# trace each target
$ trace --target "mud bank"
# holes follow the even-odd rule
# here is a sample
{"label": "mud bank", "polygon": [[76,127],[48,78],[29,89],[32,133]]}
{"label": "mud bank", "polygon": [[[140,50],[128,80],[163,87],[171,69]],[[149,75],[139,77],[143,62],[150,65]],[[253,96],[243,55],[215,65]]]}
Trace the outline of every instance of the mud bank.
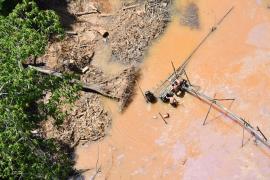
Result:
{"label": "mud bank", "polygon": [[[127,109],[124,114],[113,113],[114,118],[110,135],[101,142],[77,148],[77,161],[76,168],[81,169],[93,169],[83,173],[87,179],[95,174],[96,160],[101,169],[96,178],[103,179],[269,179],[270,156],[269,149],[265,149],[261,144],[254,144],[254,139],[245,132],[244,147],[241,147],[242,137],[242,128],[230,119],[214,111],[210,114],[206,126],[202,125],[209,106],[188,95],[181,99],[182,105],[175,109],[160,103],[153,105],[146,104],[138,89],[132,104]],[[179,66],[183,61],[224,14],[229,9],[234,5],[234,10],[230,15],[193,57],[187,71],[192,82],[201,87],[201,91],[211,96],[217,93],[218,98],[237,98],[230,109],[242,116],[252,124],[261,127],[266,136],[270,137],[269,107],[270,97],[268,91],[270,82],[269,69],[269,32],[270,12],[264,1],[234,0],[220,1],[211,0],[207,1],[194,1],[198,9],[200,24],[199,28],[192,29],[181,23],[181,10],[188,5],[191,1],[177,0],[174,4],[179,11],[174,14],[173,19],[166,32],[157,43],[152,46],[142,67],[140,83],[143,90],[151,89],[152,90],[172,72],[170,61],[174,62],[175,66]],[[163,114],[167,112],[171,115],[166,126],[160,118],[153,119],[153,115],[157,117],[159,112]],[[114,112],[115,106],[108,103],[107,106]],[[224,105],[230,108],[230,103]]]}
{"label": "mud bank", "polygon": [[[60,4],[55,3],[53,9],[60,12],[63,24],[66,29],[66,36],[64,40],[50,43],[44,56],[37,58],[36,62],[39,64],[45,64],[45,67],[60,72],[76,73],[79,76],[81,81],[90,85],[96,85],[104,92],[118,101],[118,106],[117,111],[122,111],[129,103],[133,94],[135,80],[138,76],[139,66],[142,61],[145,51],[152,41],[158,37],[164,30],[169,19],[169,9],[170,5],[168,0],[126,1],[111,1],[107,0],[101,1],[88,0],[86,1],[68,1],[65,13]],[[76,102],[74,107],[66,108],[69,115],[60,127],[55,127],[53,123],[53,119],[42,123],[42,132],[45,137],[58,139],[73,146],[90,141],[95,141],[105,136],[106,132],[110,126],[112,121],[111,115],[104,106],[101,100],[101,95],[82,92],[80,95],[80,99]],[[74,17],[74,22],[67,22],[67,16]]]}

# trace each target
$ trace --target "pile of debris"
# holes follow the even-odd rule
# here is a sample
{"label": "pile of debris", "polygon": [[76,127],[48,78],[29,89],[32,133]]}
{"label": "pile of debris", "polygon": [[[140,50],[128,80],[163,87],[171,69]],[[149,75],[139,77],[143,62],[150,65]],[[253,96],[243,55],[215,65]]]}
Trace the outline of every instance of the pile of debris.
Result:
{"label": "pile of debris", "polygon": [[[82,92],[80,98],[72,107],[68,112],[69,114],[62,125],[56,126],[53,123],[55,122],[52,119],[48,121],[44,121],[41,126],[41,132],[45,137],[50,138],[55,138],[69,144],[73,146],[81,142],[95,141],[105,136],[106,130],[111,124],[111,117],[107,110],[104,107],[100,99],[101,97],[100,95],[92,93]],[[132,95],[137,72],[137,70],[133,67],[125,69],[123,72],[111,78],[107,76],[101,71],[97,69],[92,67],[87,73],[82,76],[82,82],[87,83],[95,83],[100,89],[108,94],[108,98],[110,96],[114,98],[119,101],[120,112],[124,109],[129,102]]]}
{"label": "pile of debris", "polygon": [[[68,116],[62,125],[58,127],[54,126],[53,120],[43,122],[41,128],[42,134],[46,137],[51,138],[55,138],[69,144],[75,145],[79,142],[84,141],[95,141],[102,137],[106,134],[106,130],[110,125],[112,120],[111,116],[105,108],[100,100],[102,95],[115,99],[119,102],[119,110],[121,111],[128,105],[131,100],[138,70],[134,64],[138,65],[142,60],[144,52],[153,39],[157,38],[164,30],[169,18],[169,0],[149,0],[134,4],[125,5],[114,13],[107,16],[101,16],[103,12],[108,13],[106,9],[99,4],[97,0],[87,0],[85,1],[71,1],[68,5],[68,11],[72,14],[76,16],[76,20],[72,27],[71,31],[68,31],[64,40],[50,43],[44,56],[35,59],[35,64],[45,64],[46,68],[59,72],[70,72],[79,75],[81,83],[91,86],[95,86],[98,91],[103,93],[82,92],[80,98],[72,109],[68,111]],[[126,65],[126,69],[116,74],[109,74],[92,63],[96,53],[105,46],[111,47],[112,55],[111,59]]]}
{"label": "pile of debris", "polygon": [[130,101],[131,98],[133,94],[134,85],[138,74],[138,70],[133,66],[132,66],[128,68],[127,68],[120,73],[112,77],[104,75],[105,74],[101,71],[97,69],[91,69],[89,72],[82,76],[82,82],[89,84],[95,83],[103,92],[106,92],[107,96],[117,100],[118,102],[119,100],[119,111],[123,111]]}
{"label": "pile of debris", "polygon": [[143,56],[145,51],[152,41],[158,37],[164,30],[166,26],[168,21],[170,21],[169,8],[168,8],[170,1],[168,0],[146,0],[145,4],[131,5],[127,7],[124,7],[120,10],[118,12],[115,18],[112,22],[113,26],[111,28],[111,38],[110,38],[112,50],[113,60],[119,62],[123,64],[137,64],[142,62]]}
{"label": "pile of debris", "polygon": [[41,131],[44,136],[48,138],[55,138],[73,146],[84,141],[87,142],[90,140],[95,141],[106,135],[105,131],[111,124],[111,119],[108,112],[104,108],[101,104],[100,98],[98,95],[90,93],[82,93],[80,98],[75,104],[72,108],[71,113],[65,120],[63,124],[58,127],[54,125],[54,121],[52,119],[43,122]]}

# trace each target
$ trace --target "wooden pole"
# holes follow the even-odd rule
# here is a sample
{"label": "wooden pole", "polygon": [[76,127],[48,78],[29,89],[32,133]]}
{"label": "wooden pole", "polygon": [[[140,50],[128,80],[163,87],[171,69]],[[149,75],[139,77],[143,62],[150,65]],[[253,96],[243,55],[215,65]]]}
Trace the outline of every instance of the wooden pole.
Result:
{"label": "wooden pole", "polygon": [[243,125],[242,138],[242,149],[244,145],[244,131],[245,129]]}
{"label": "wooden pole", "polygon": [[257,131],[259,131],[259,132],[263,137],[265,140],[266,142],[267,140],[267,138],[266,137],[259,128],[257,125]]}
{"label": "wooden pole", "polygon": [[[229,110],[217,101],[216,101],[213,106],[220,112],[221,112],[231,119],[234,120],[246,129],[251,135],[255,137],[255,140],[258,140],[270,149],[270,144],[268,140],[267,142],[260,132],[257,130],[246,121],[242,118]],[[199,94],[201,100],[210,104],[211,103],[213,102],[213,98],[210,97],[202,93],[198,92],[195,94],[193,89],[189,88],[189,89],[185,90],[192,95],[197,97]]]}
{"label": "wooden pole", "polygon": [[160,112],[159,113],[160,117],[161,117],[165,124],[168,124],[166,120],[165,120]]}
{"label": "wooden pole", "polygon": [[186,77],[189,84],[190,86],[191,84],[191,83],[185,70],[184,68],[183,71]]}
{"label": "wooden pole", "polygon": [[[181,74],[182,76],[183,70],[184,69],[185,69],[189,63],[192,57],[202,45],[210,36],[215,31],[210,30],[206,35],[195,48],[191,53],[185,60],[183,64],[178,68],[176,70],[180,76]],[[232,9],[231,7],[219,21],[218,24],[218,27],[223,21],[231,12],[233,10],[233,6]],[[174,74],[174,73],[170,75],[167,79],[170,79]],[[163,86],[167,81],[167,80],[163,82],[160,86]]]}
{"label": "wooden pole", "polygon": [[136,84],[140,90],[140,91],[142,94],[142,95],[148,104],[148,101],[144,93],[143,92],[143,91],[140,86],[138,82],[136,81],[138,80],[135,80]]}
{"label": "wooden pole", "polygon": [[234,101],[236,99],[232,98],[226,98],[224,99],[214,99],[212,100],[225,101]]}
{"label": "wooden pole", "polygon": [[[212,102],[209,108],[206,116],[203,123],[203,127],[205,125],[206,121],[211,110],[214,103],[215,102]],[[216,95],[215,93],[214,97],[214,99]]]}
{"label": "wooden pole", "polygon": [[174,71],[175,77],[178,78],[178,75],[177,75],[175,67],[172,61],[171,62],[172,66]]}

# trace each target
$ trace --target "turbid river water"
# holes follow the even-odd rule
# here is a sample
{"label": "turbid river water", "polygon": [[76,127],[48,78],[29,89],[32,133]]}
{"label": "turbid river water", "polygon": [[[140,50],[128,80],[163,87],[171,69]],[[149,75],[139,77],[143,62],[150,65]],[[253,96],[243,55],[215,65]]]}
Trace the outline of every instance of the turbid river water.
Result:
{"label": "turbid river water", "polygon": [[[84,174],[88,180],[94,174],[99,151],[98,166],[101,166],[101,172],[95,179],[207,179],[270,179],[270,149],[265,148],[261,143],[255,144],[249,133],[245,132],[244,147],[241,147],[242,141],[242,128],[232,120],[215,111],[211,111],[206,125],[202,126],[203,120],[210,106],[187,94],[181,101],[181,105],[176,109],[160,102],[153,105],[146,104],[138,89],[137,94],[127,110],[123,114],[118,113],[113,103],[105,102],[113,117],[113,123],[107,137],[99,142],[77,148],[77,161],[76,168],[81,169],[91,169]],[[242,116],[254,126],[259,126],[266,136],[270,138],[270,11],[267,7],[268,2],[261,0],[209,0],[205,1],[199,0],[194,1],[199,8],[200,24],[200,29],[193,29],[183,26],[179,23],[179,11],[190,1],[178,0],[175,4],[175,10],[173,14],[173,19],[166,31],[153,45],[149,50],[145,58],[145,62],[142,66],[142,75],[139,82],[142,89],[153,89],[172,72],[171,61],[178,67],[207,33],[212,26],[222,17],[227,10],[234,6],[232,13],[225,19],[221,25],[193,57],[187,69],[192,83],[201,86],[201,91],[211,96],[216,93],[218,98],[237,98],[231,106],[231,110]],[[171,114],[167,125],[158,117],[158,112]],[[230,106],[230,102],[224,102],[225,106]],[[155,120],[153,116],[157,116]]]}

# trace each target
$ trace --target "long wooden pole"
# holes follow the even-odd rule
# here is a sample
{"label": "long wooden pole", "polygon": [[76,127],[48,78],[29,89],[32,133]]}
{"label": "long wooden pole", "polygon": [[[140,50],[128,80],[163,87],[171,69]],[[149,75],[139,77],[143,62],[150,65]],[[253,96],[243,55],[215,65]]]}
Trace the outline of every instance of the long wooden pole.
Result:
{"label": "long wooden pole", "polygon": [[138,87],[142,95],[148,104],[148,101],[144,93],[143,92],[143,91],[140,86],[138,82],[136,81],[138,80],[135,80],[136,84]]}
{"label": "long wooden pole", "polygon": [[[205,125],[206,121],[211,110],[214,102],[212,102],[209,108],[206,116],[203,123],[203,127]],[[215,93],[214,97],[214,99],[216,95]]]}
{"label": "long wooden pole", "polygon": [[270,148],[270,145],[269,140],[268,142],[262,133],[261,135],[261,132],[256,131],[255,128],[241,117],[235,114],[229,110],[217,101],[213,101],[213,99],[202,93],[196,92],[196,94],[192,88],[186,88],[185,90],[196,97],[200,96],[201,97],[200,100],[202,100],[205,102],[210,103],[208,104],[213,103],[213,106],[215,106],[217,110],[224,113],[228,117],[240,124],[243,127],[258,140],[263,143],[266,147]]}
{"label": "long wooden pole", "polygon": [[[178,68],[176,70],[178,73],[178,75],[182,75],[183,71],[189,63],[191,59],[193,56],[202,45],[210,36],[210,35],[214,33],[213,28],[212,28],[199,43],[191,53],[184,61],[182,65]],[[227,16],[231,13],[234,8],[235,7],[231,7],[230,9],[226,11],[226,12],[223,16],[219,21],[217,25],[220,26],[221,24]],[[174,74],[174,73],[170,75],[159,87],[160,89],[167,81],[167,79],[171,79]],[[216,31],[217,27],[217,26],[214,26]]]}
{"label": "long wooden pole", "polygon": [[242,149],[244,145],[244,130],[245,130],[243,126],[242,137]]}
{"label": "long wooden pole", "polygon": [[167,122],[163,117],[161,113],[159,113],[160,117],[161,117],[165,124],[169,124]]}
{"label": "long wooden pole", "polygon": [[175,78],[178,78],[175,67],[172,61],[171,62],[174,72],[175,76]]}

